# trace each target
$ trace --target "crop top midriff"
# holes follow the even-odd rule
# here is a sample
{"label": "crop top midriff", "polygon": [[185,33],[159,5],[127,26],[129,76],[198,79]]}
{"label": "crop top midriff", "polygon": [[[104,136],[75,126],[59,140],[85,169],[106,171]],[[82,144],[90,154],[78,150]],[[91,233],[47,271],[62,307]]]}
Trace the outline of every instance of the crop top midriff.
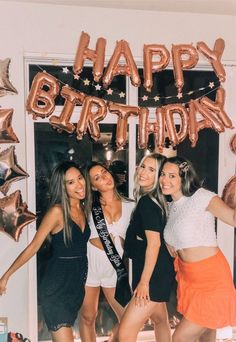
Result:
{"label": "crop top midriff", "polygon": [[215,229],[215,217],[208,211],[206,209],[211,200],[216,194],[203,188],[199,188],[191,197],[182,196],[179,200],[171,202],[167,223],[164,230],[164,238],[167,244],[173,247],[176,251],[180,249],[203,246],[217,246],[217,241]]}

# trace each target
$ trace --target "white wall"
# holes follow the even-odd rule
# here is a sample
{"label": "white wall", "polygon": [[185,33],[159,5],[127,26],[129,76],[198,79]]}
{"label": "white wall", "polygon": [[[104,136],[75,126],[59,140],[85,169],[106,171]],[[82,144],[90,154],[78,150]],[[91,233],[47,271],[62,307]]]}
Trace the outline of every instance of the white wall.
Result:
{"label": "white wall", "polygon": [[[45,56],[52,54],[63,54],[74,55],[77,47],[79,37],[82,31],[89,33],[91,40],[91,47],[95,48],[96,38],[103,37],[107,39],[107,57],[112,54],[116,41],[123,39],[127,40],[135,58],[141,60],[143,44],[154,43],[164,44],[170,49],[172,43],[191,43],[195,44],[199,41],[204,41],[212,48],[217,37],[222,37],[225,41],[226,47],[223,56],[224,61],[236,61],[235,17],[197,14],[182,14],[144,11],[86,8],[67,6],[57,6],[0,1],[0,9],[1,17],[0,24],[1,40],[0,59],[11,58],[10,71],[10,79],[18,91],[19,95],[0,97],[0,105],[4,108],[14,108],[14,113],[12,125],[20,141],[16,146],[16,153],[19,165],[27,170],[26,146],[25,109],[24,56],[33,53]],[[25,336],[30,337],[28,301],[29,284],[28,277],[28,264],[12,276],[9,282],[7,294],[0,298],[0,316],[8,316],[9,324],[9,330],[22,332]],[[28,232],[30,227],[24,229],[18,244],[4,234],[0,233],[0,275],[28,243]],[[236,76],[233,68],[228,68],[227,73],[227,81],[224,86],[226,90],[227,102],[226,106],[229,114],[236,124],[235,106],[236,102],[235,90]],[[228,147],[222,149],[220,158],[227,158],[221,168],[221,190],[225,181],[233,174],[235,157],[230,151]],[[13,183],[8,194],[17,189],[21,190],[24,199],[27,203],[27,180]],[[233,131],[228,131],[225,136],[221,135],[224,140],[223,144],[227,144]],[[29,209],[33,210],[33,204],[28,202]],[[2,149],[6,149],[9,145],[3,144]],[[223,153],[227,153],[228,157],[223,157]],[[225,172],[223,165],[228,166]],[[32,342],[36,342],[33,337]]]}

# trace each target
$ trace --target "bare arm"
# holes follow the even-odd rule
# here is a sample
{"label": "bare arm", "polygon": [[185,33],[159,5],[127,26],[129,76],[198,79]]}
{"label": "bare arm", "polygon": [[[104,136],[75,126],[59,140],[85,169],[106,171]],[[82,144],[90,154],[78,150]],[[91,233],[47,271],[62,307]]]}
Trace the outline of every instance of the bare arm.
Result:
{"label": "bare arm", "polygon": [[225,223],[234,227],[236,227],[236,209],[233,209],[231,208],[227,205],[224,202],[220,197],[216,196],[214,197],[213,197],[209,204],[207,208],[207,211],[211,212],[215,217],[219,219]]}
{"label": "bare arm", "polygon": [[48,234],[58,227],[61,217],[62,213],[60,207],[53,207],[48,211],[43,220],[32,241],[22,252],[15,260],[5,273],[3,275],[0,280],[0,295],[6,292],[6,288],[7,282],[10,276],[17,270],[22,266],[32,257],[36,254],[39,249],[46,238]]}
{"label": "bare arm", "polygon": [[150,300],[149,293],[149,283],[155,266],[157,261],[158,256],[161,243],[160,238],[160,233],[152,231],[146,230],[145,231],[145,232],[147,240],[147,246],[145,256],[145,261],[143,270],[140,281],[135,290],[134,293],[137,299],[136,300],[136,305],[146,305],[146,303]]}

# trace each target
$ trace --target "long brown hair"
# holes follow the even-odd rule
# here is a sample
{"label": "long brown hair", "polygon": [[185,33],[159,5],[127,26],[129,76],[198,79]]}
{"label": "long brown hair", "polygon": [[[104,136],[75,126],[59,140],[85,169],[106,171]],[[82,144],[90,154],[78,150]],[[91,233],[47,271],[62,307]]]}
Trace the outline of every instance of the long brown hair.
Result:
{"label": "long brown hair", "polygon": [[191,162],[185,158],[178,156],[175,157],[167,158],[162,165],[161,170],[165,164],[168,163],[174,164],[178,166],[179,171],[179,175],[181,179],[181,191],[184,196],[189,197],[193,195],[201,186],[202,188],[202,183],[199,178]]}
{"label": "long brown hair", "polygon": [[[92,168],[96,166],[100,166],[110,173],[113,178],[114,179],[114,177],[113,173],[105,166],[101,163],[99,162],[93,161],[87,165],[85,172],[85,178],[87,186],[86,187],[85,209],[86,216],[88,217],[91,212],[92,206],[92,204],[95,198],[99,199],[101,195],[99,191],[95,190],[92,189],[92,187],[89,173]],[[115,185],[114,186],[114,193],[117,197],[119,199],[122,201],[129,202],[127,201],[132,201],[132,200],[126,197],[125,197],[119,193]],[[114,185],[115,183],[115,179],[114,181]]]}
{"label": "long brown hair", "polygon": [[72,241],[71,229],[68,222],[70,217],[70,203],[68,195],[66,189],[65,175],[67,171],[71,168],[75,168],[79,170],[83,177],[83,174],[77,164],[71,161],[65,161],[55,167],[52,173],[51,177],[49,190],[50,192],[50,207],[51,207],[57,204],[61,206],[63,213],[64,224],[63,235],[64,241],[67,246]]}

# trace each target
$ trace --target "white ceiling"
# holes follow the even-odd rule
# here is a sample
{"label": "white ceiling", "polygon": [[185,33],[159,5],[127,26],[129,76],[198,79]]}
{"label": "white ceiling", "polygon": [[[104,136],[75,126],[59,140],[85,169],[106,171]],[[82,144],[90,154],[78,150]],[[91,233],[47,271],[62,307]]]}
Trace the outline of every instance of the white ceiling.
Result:
{"label": "white ceiling", "polygon": [[7,0],[9,1],[47,4],[62,5],[86,6],[93,7],[111,8],[144,10],[161,11],[180,12],[203,13],[209,14],[232,15],[236,15],[236,0]]}

